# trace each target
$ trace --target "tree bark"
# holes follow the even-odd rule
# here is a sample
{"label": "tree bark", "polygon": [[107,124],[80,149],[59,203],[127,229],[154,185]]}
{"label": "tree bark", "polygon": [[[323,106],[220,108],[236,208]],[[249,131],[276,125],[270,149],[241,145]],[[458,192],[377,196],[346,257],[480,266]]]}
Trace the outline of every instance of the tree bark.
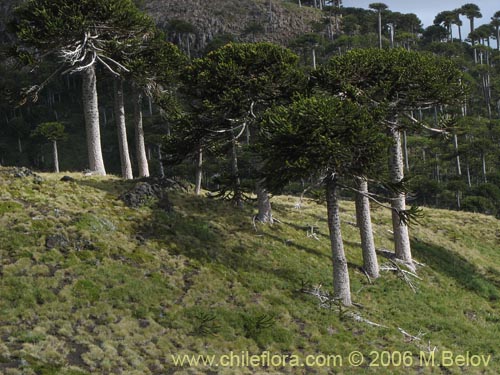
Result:
{"label": "tree bark", "polygon": [[198,149],[196,157],[197,157],[196,162],[196,169],[195,174],[196,172],[195,181],[195,194],[200,196],[201,190],[203,171],[202,167],[203,165],[203,149],[201,145],[200,145]]}
{"label": "tree bark", "polygon": [[159,143],[157,146],[158,157],[159,167],[159,174],[161,178],[164,178],[165,176],[164,165],[163,167],[162,156],[161,146]]}
{"label": "tree bark", "polygon": [[[407,225],[401,222],[398,212],[406,210],[406,193],[397,193],[393,198],[391,203],[392,211],[392,222],[394,235],[395,249],[395,254],[397,258],[402,260],[411,265],[412,261],[411,250],[408,229]],[[404,177],[404,170],[402,150],[401,139],[401,132],[396,128],[391,129],[391,134],[393,141],[391,148],[390,176],[393,183],[400,183]]]}
{"label": "tree bark", "polygon": [[135,136],[135,141],[136,155],[138,167],[138,171],[139,177],[149,177],[150,174],[145,144],[143,124],[143,119],[141,106],[142,100],[142,95],[139,89],[134,87],[133,90],[133,117]]}
{"label": "tree bark", "polygon": [[333,277],[334,297],[340,300],[344,306],[348,306],[352,305],[350,288],[350,284],[348,268],[344,250],[341,232],[341,227],[338,196],[337,198],[337,186],[336,177],[334,176],[327,181],[326,188],[327,211],[332,255],[333,271]]}
{"label": "tree bark", "polygon": [[381,10],[379,10],[378,13],[378,23],[379,41],[379,48],[382,49],[382,19]]}
{"label": "tree bark", "polygon": [[460,158],[459,153],[458,141],[458,137],[456,133],[453,135],[454,139],[454,146],[456,154],[456,161],[457,175],[460,176],[462,175],[461,168]]}
{"label": "tree bark", "polygon": [[482,167],[483,181],[485,183],[487,183],[487,176],[486,159],[485,153],[484,150],[481,154]]}
{"label": "tree bark", "polygon": [[130,157],[127,137],[124,102],[123,81],[120,77],[115,77],[113,82],[114,88],[114,104],[115,118],[117,129],[120,157],[122,178],[127,179],[133,179],[132,167]]}
{"label": "tree bark", "polygon": [[406,172],[410,172],[409,159],[408,149],[407,140],[407,136],[406,131],[403,131],[403,137],[404,155],[404,160],[406,171]]}
{"label": "tree bark", "polygon": [[86,134],[89,168],[95,175],[106,175],[101,145],[99,119],[97,90],[96,87],[96,79],[95,68],[93,65],[82,71],[82,94],[84,114],[86,129]]}
{"label": "tree bark", "polygon": [[52,141],[53,147],[53,157],[54,171],[55,173],[59,173],[59,167],[58,152],[57,141],[55,140]]}
{"label": "tree bark", "polygon": [[272,208],[271,205],[268,192],[262,185],[262,181],[257,181],[256,185],[256,189],[258,208],[258,213],[256,217],[256,220],[262,223],[266,223],[273,224]]}
{"label": "tree bark", "polygon": [[233,185],[234,193],[234,201],[236,206],[242,209],[243,205],[243,198],[241,188],[241,182],[239,174],[238,162],[237,153],[237,142],[236,138],[233,133],[232,138],[231,163],[232,172],[234,181]]}
{"label": "tree bark", "polygon": [[374,241],[372,226],[369,200],[367,196],[368,192],[368,182],[363,178],[357,178],[357,186],[359,191],[356,195],[355,203],[357,224],[360,233],[363,261],[363,267],[367,274],[372,278],[379,278],[379,268]]}
{"label": "tree bark", "polygon": [[470,188],[472,187],[471,178],[470,169],[468,161],[466,163],[466,167],[467,179],[468,187]]}

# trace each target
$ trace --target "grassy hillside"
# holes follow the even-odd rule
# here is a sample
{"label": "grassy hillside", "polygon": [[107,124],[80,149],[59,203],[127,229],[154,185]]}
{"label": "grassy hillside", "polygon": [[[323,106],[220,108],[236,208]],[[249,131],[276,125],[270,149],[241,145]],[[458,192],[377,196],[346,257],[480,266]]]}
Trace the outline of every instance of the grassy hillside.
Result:
{"label": "grassy hillside", "polygon": [[[496,374],[500,366],[500,222],[488,216],[427,209],[422,225],[411,229],[416,260],[426,265],[418,269],[419,280],[410,276],[417,293],[396,272],[388,271],[371,284],[360,270],[361,259],[352,203],[343,204],[344,235],[350,268],[353,299],[358,305],[347,311],[319,306],[319,299],[303,290],[329,291],[332,277],[324,207],[308,200],[300,210],[294,208],[297,197],[273,197],[275,214],[281,222],[271,227],[251,224],[252,207],[239,211],[229,204],[179,191],[168,192],[173,209],[160,209],[153,199],[137,209],[127,207],[117,197],[135,184],[112,178],[85,177],[74,174],[75,181],[58,181],[63,175],[44,174],[40,177],[12,177],[12,170],[0,168],[0,374],[252,374],[362,374]],[[258,355],[265,351],[281,355],[342,355],[343,362],[335,367],[184,367],[174,366],[171,354],[204,354],[227,355],[231,352]],[[440,366],[442,353],[492,356],[488,366]],[[373,211],[377,247],[391,249],[389,214],[380,208]],[[396,353],[389,369],[381,351],[399,352],[411,367],[399,367]],[[435,366],[420,366],[420,354],[436,348]],[[351,351],[360,351],[366,359],[360,368],[349,366],[348,356]],[[354,319],[358,316],[382,326],[376,326]],[[393,265],[381,254],[380,263]],[[307,235],[313,225],[316,236]]]}

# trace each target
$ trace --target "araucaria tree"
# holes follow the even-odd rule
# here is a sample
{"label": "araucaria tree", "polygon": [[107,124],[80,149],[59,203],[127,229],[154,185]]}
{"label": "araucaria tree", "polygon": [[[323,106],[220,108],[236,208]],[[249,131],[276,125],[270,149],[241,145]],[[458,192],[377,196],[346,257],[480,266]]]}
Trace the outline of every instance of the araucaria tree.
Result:
{"label": "araucaria tree", "polygon": [[382,12],[388,8],[387,4],[381,3],[371,3],[373,4],[369,4],[369,7],[374,10],[377,11],[378,17],[378,32],[379,44],[379,48],[382,49]]}
{"label": "araucaria tree", "polygon": [[[264,110],[277,103],[289,102],[293,94],[301,87],[305,87],[305,77],[298,65],[298,57],[289,50],[269,43],[232,43],[209,53],[205,58],[194,60],[184,74],[185,88],[190,99],[191,127],[184,129],[183,138],[193,140],[191,150],[199,152],[209,144],[224,141],[230,145],[231,163],[231,183],[232,197],[237,206],[242,204],[243,194],[237,159],[238,154],[239,136],[249,133],[249,128]],[[267,197],[266,192],[261,190],[256,192],[264,201]]]}
{"label": "araucaria tree", "polygon": [[133,47],[125,64],[129,71],[126,75],[132,83],[133,119],[135,134],[135,146],[139,177],[149,177],[149,167],[146,152],[142,114],[142,99],[145,94],[159,102],[167,113],[173,111],[168,105],[172,100],[164,100],[165,98],[170,99],[173,92],[178,81],[178,75],[186,60],[186,56],[173,44],[165,40],[165,35],[157,29],[154,29],[147,40],[138,41],[138,45]]}
{"label": "araucaria tree", "polygon": [[333,268],[334,297],[346,305],[351,305],[349,274],[343,245],[340,222],[338,191],[342,181],[349,181],[356,177],[366,175],[374,163],[378,163],[386,147],[386,136],[381,132],[371,113],[364,107],[348,99],[332,96],[300,98],[288,106],[280,106],[268,111],[262,125],[262,150],[265,157],[264,169],[267,183],[271,189],[278,190],[288,182],[297,179],[315,177],[321,181],[326,191],[327,211],[331,245]]}
{"label": "araucaria tree", "polygon": [[[390,178],[394,186],[404,183],[404,166],[401,134],[404,126],[400,119],[405,117],[416,125],[426,126],[411,116],[412,111],[434,107],[438,105],[457,104],[463,100],[464,95],[461,80],[461,71],[449,60],[432,55],[398,49],[387,51],[370,49],[368,50],[354,50],[342,56],[334,57],[321,69],[314,73],[318,84],[326,91],[336,95],[341,92],[359,102],[377,108],[384,108],[386,114],[380,124],[380,130],[386,132],[392,139],[390,150]],[[406,194],[400,190],[394,194],[391,200],[396,257],[410,265],[413,266],[407,222],[401,219],[406,211]]]}
{"label": "araucaria tree", "polygon": [[41,136],[52,143],[53,153],[53,164],[55,173],[59,173],[59,164],[58,147],[57,142],[63,140],[66,136],[65,131],[65,127],[62,123],[58,122],[46,122],[39,124],[35,130],[32,134],[34,136]]}
{"label": "araucaria tree", "polygon": [[85,123],[86,127],[89,167],[95,174],[106,175],[101,147],[97,91],[96,86],[96,65],[100,64],[115,75],[126,69],[110,51],[117,52],[116,45],[124,45],[148,32],[152,23],[146,16],[139,12],[131,0],[29,0],[16,9],[13,27],[20,43],[19,54],[33,63],[46,58],[56,58],[60,63],[59,69],[42,84],[31,87],[27,93],[35,96],[53,76],[61,72],[70,73],[80,72],[82,77],[82,93]]}

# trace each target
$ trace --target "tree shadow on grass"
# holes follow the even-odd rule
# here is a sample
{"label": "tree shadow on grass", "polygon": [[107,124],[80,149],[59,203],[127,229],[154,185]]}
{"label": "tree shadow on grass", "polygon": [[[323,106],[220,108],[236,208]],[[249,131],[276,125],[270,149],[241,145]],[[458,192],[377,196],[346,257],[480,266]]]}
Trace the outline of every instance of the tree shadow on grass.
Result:
{"label": "tree shadow on grass", "polygon": [[445,248],[418,241],[412,241],[413,254],[433,269],[454,279],[465,288],[476,293],[480,296],[491,301],[495,301],[500,299],[500,279],[496,279],[493,274],[491,275],[485,274],[465,258]]}
{"label": "tree shadow on grass", "polygon": [[137,181],[133,180],[127,180],[129,181],[121,180],[113,180],[97,179],[93,178],[85,179],[76,179],[75,182],[79,185],[89,187],[103,191],[118,198],[118,196],[129,189],[134,186]]}
{"label": "tree shadow on grass", "polygon": [[[179,208],[174,204],[173,212],[166,212],[159,209],[153,209],[151,217],[147,221],[137,224],[136,230],[138,235],[147,239],[153,239],[164,244],[172,254],[181,255],[204,264],[218,264],[233,270],[262,274],[272,274],[276,277],[292,282],[297,282],[296,271],[293,264],[285,262],[277,265],[266,259],[265,251],[267,250],[261,240],[268,235],[261,236],[256,232],[251,221],[251,209],[240,210],[234,207],[229,202],[216,201],[201,197],[183,195]],[[304,249],[304,251],[309,251],[316,256],[321,256],[313,249]]]}

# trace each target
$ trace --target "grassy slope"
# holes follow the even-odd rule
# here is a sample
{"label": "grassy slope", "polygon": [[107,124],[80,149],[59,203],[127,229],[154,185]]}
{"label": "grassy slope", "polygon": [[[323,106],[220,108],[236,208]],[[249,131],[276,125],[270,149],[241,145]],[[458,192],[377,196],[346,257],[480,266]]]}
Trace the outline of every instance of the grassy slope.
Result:
{"label": "grassy slope", "polygon": [[[131,209],[115,198],[132,185],[113,178],[78,178],[75,182],[59,182],[60,175],[43,175],[45,181],[38,184],[31,178],[11,178],[6,169],[0,169],[0,374],[141,374],[202,373],[203,369],[174,369],[169,356],[173,353],[223,354],[246,350],[255,355],[267,349],[274,353],[316,354],[345,354],[358,349],[368,357],[373,350],[410,351],[416,355],[430,345],[440,351],[451,350],[458,354],[493,354],[493,361],[488,368],[412,368],[340,368],[339,373],[440,373],[496,374],[500,364],[499,334],[500,292],[500,222],[488,216],[427,209],[423,225],[412,229],[415,257],[427,266],[419,269],[418,294],[396,275],[387,271],[372,286],[359,269],[361,259],[356,228],[348,223],[354,221],[353,205],[347,201],[343,206],[344,237],[350,265],[353,299],[364,306],[352,311],[387,328],[378,328],[343,317],[337,311],[319,308],[316,298],[299,291],[305,285],[323,285],[324,290],[331,289],[331,269],[324,207],[308,201],[301,210],[294,209],[295,197],[274,197],[275,214],[282,222],[271,227],[258,226],[256,231],[251,222],[252,207],[240,212],[227,204],[176,192],[170,194],[176,208],[172,214],[148,207]],[[377,247],[391,248],[388,213],[378,209],[373,211]],[[47,249],[46,239],[54,234],[64,239],[57,248]],[[414,335],[425,333],[421,342],[405,340],[398,327]],[[306,235],[309,225],[316,225],[319,241]],[[254,373],[248,369],[219,369],[219,373]],[[280,368],[275,373],[304,373],[304,369]],[[307,373],[331,373],[327,368],[310,368]]]}

